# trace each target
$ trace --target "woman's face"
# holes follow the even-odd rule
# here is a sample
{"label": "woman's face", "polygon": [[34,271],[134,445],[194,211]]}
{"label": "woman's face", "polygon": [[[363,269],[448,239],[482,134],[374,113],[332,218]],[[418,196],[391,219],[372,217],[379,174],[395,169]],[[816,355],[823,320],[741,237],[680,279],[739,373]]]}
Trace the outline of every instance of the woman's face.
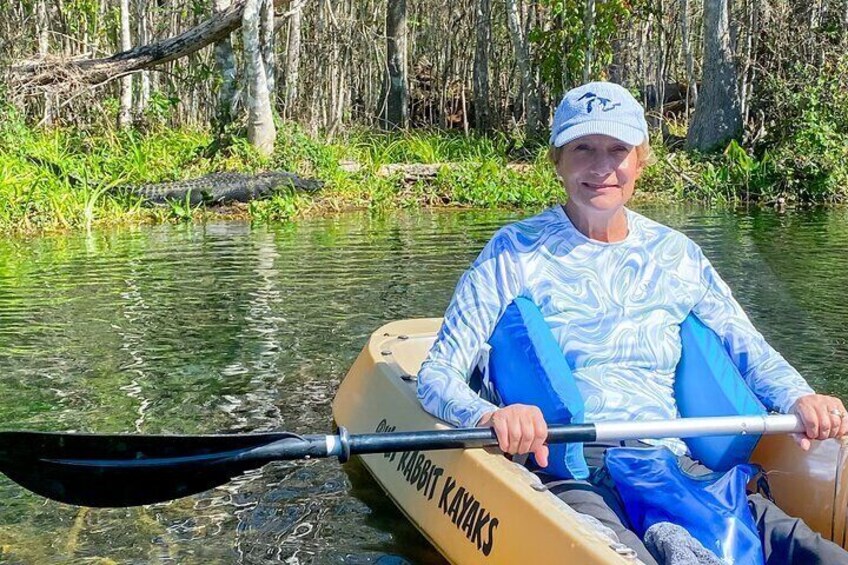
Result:
{"label": "woman's face", "polygon": [[632,196],[635,183],[643,171],[635,147],[605,135],[594,134],[578,138],[565,145],[561,151],[556,168],[557,172],[563,183],[569,198],[579,210],[592,214],[603,213],[608,214],[614,212],[624,206]]}

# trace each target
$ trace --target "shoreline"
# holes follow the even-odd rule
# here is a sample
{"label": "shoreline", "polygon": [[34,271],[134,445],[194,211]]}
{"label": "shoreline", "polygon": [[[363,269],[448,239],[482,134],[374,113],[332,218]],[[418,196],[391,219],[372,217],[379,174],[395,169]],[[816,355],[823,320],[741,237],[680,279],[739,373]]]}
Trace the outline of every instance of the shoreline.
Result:
{"label": "shoreline", "polygon": [[[514,160],[508,139],[458,135],[441,132],[410,132],[390,134],[363,132],[332,142],[308,136],[297,128],[280,132],[275,155],[265,160],[241,143],[207,156],[202,153],[214,140],[209,132],[166,129],[148,133],[129,131],[111,135],[85,133],[70,129],[18,130],[16,136],[0,135],[0,230],[9,235],[31,235],[79,231],[102,227],[224,220],[276,223],[363,209],[468,208],[515,210],[539,208],[564,200],[564,190],[556,179],[544,146],[524,150],[525,160]],[[706,155],[666,148],[659,140],[652,144],[656,158],[638,182],[634,203],[675,205],[696,204],[710,208],[754,208],[784,211],[848,203],[848,186],[839,185],[831,192],[793,194],[779,184],[767,184],[779,176],[754,177],[750,161],[742,168],[726,154]],[[229,205],[197,208],[178,201],[159,206],[145,206],[140,196],[110,193],[110,187],[187,180],[218,172],[257,173],[270,170],[285,171],[325,183],[316,194],[282,189],[268,198]]]}
{"label": "shoreline", "polygon": [[[6,239],[28,239],[44,236],[65,235],[105,229],[130,229],[138,227],[164,225],[200,225],[210,222],[228,222],[267,225],[291,223],[322,218],[330,218],[352,213],[373,211],[381,213],[393,213],[413,209],[425,212],[493,211],[512,212],[539,210],[565,201],[538,202],[527,206],[504,205],[485,206],[449,201],[438,204],[426,203],[410,206],[405,203],[382,203],[378,206],[332,198],[318,198],[304,197],[305,203],[292,215],[283,219],[274,219],[258,221],[251,215],[251,203],[238,203],[199,207],[193,211],[190,218],[167,217],[165,205],[128,211],[126,215],[93,221],[86,226],[76,226],[10,230],[6,230]],[[781,215],[816,209],[839,210],[848,209],[848,205],[841,203],[813,203],[791,206],[777,206],[760,203],[711,204],[689,199],[678,199],[666,192],[648,192],[640,193],[638,188],[630,204],[635,208],[660,206],[676,208],[696,207],[711,210],[761,211]]]}

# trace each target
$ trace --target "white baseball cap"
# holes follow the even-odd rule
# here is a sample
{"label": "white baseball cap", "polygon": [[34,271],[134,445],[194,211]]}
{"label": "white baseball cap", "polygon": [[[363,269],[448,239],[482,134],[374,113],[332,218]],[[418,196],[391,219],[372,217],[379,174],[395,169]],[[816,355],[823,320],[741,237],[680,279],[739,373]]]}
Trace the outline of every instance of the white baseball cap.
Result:
{"label": "white baseball cap", "polygon": [[568,91],[557,108],[551,128],[550,144],[555,147],[560,147],[573,140],[586,135],[599,134],[610,136],[633,146],[641,145],[649,136],[643,107],[626,89],[617,84],[606,82],[591,82]]}

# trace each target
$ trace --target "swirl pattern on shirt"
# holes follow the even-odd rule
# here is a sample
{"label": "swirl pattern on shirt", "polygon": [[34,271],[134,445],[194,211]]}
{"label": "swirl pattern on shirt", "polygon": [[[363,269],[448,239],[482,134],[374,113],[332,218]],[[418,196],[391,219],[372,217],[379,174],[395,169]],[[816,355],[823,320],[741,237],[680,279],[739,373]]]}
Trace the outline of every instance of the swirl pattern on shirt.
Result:
{"label": "swirl pattern on shirt", "polygon": [[[468,379],[500,316],[514,298],[524,295],[538,305],[563,352],[586,404],[586,421],[670,419],[679,416],[673,395],[674,375],[681,349],[679,325],[692,311],[719,336],[745,379],[767,407],[786,412],[798,397],[813,392],[804,379],[762,338],[699,247],[685,235],[627,209],[628,235],[622,242],[604,243],[587,238],[575,228],[559,205],[526,220],[511,224],[498,231],[459,282],[435,343],[418,374],[418,396],[426,411],[459,426],[472,426],[495,406],[468,387]],[[679,440],[658,440],[679,454],[685,453],[685,444]]]}

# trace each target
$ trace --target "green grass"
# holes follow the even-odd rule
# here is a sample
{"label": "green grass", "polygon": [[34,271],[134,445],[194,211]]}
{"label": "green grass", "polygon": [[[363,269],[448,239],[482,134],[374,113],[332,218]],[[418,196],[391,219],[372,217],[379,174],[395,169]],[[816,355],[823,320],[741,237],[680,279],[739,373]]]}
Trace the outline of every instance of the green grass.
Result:
{"label": "green grass", "polygon": [[[200,220],[217,215],[236,216],[256,222],[286,221],[316,212],[351,209],[425,206],[538,207],[562,200],[563,194],[542,147],[534,151],[519,149],[524,160],[516,167],[515,142],[502,135],[487,137],[433,131],[387,134],[356,130],[330,143],[308,135],[296,126],[286,124],[280,128],[275,152],[270,159],[260,158],[244,140],[235,136],[222,151],[207,151],[213,139],[209,132],[160,129],[152,131],[92,132],[68,129],[32,130],[11,112],[0,128],[0,229],[7,233],[89,228],[109,224]],[[636,191],[643,198],[734,205],[744,201],[772,202],[785,193],[779,180],[784,173],[769,153],[758,160],[734,143],[722,154],[708,156],[667,149],[655,142],[656,163],[647,169]],[[116,195],[107,190],[116,185],[192,178],[215,171],[257,171],[268,169],[286,170],[324,181],[325,186],[316,196],[282,191],[271,198],[226,210],[204,209],[177,202],[166,207],[148,208],[138,198]],[[434,178],[406,180],[402,174],[382,175],[380,168],[393,163],[442,164]],[[844,201],[845,184],[832,182],[833,188],[820,201]],[[341,165],[354,162],[360,167],[351,173]]]}

